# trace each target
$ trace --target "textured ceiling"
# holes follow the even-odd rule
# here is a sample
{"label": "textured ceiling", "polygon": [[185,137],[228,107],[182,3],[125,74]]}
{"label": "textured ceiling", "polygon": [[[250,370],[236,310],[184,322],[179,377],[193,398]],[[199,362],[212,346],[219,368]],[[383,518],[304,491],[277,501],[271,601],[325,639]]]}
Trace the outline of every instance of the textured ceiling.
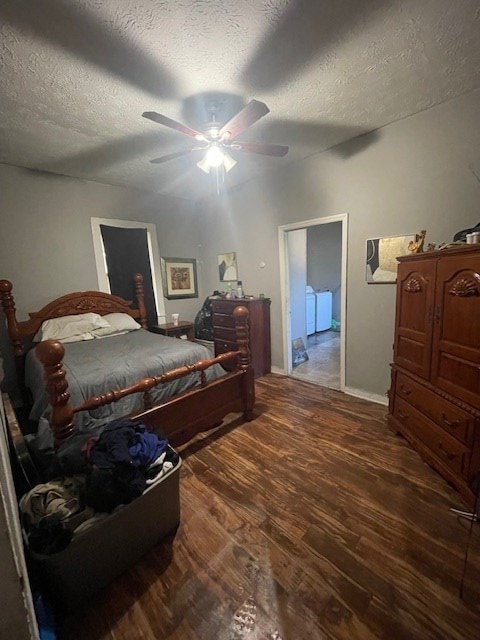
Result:
{"label": "textured ceiling", "polygon": [[213,94],[221,97],[219,119],[225,121],[253,97],[266,103],[272,111],[240,137],[246,140],[290,145],[290,153],[283,159],[239,154],[237,166],[225,177],[229,187],[412,114],[480,86],[480,2],[474,0],[74,0],[1,0],[0,5],[0,162],[103,182],[151,189],[161,193],[188,198],[198,198],[212,191],[211,178],[199,170],[191,156],[152,166],[148,159],[192,146],[190,138],[140,117],[144,110],[154,110],[198,128],[206,121],[206,105]]}

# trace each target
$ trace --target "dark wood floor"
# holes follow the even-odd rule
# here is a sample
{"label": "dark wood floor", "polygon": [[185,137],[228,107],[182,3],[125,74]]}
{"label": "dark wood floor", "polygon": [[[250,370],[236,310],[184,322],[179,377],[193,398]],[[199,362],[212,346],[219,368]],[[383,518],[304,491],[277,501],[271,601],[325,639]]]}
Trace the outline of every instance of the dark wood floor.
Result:
{"label": "dark wood floor", "polygon": [[473,527],[464,599],[458,597],[469,524],[450,515],[450,506],[463,506],[456,492],[412,450],[405,440],[387,431],[384,407],[292,379],[271,375],[257,381],[259,417],[247,425],[233,421],[184,449],[181,482],[182,523],[172,541],[157,546],[134,567],[122,576],[90,607],[61,622],[59,636],[66,640],[163,640],[300,640],[304,639],[473,640],[480,638],[480,524]]}

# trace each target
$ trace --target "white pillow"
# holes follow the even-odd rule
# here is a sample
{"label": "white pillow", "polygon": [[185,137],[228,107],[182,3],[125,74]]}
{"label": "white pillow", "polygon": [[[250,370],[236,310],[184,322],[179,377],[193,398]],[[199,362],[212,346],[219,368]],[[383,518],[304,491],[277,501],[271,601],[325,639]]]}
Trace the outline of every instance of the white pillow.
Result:
{"label": "white pillow", "polygon": [[63,341],[72,341],[68,339],[78,336],[78,340],[87,339],[92,339],[79,337],[86,334],[96,329],[109,326],[109,323],[98,314],[94,313],[87,313],[54,318],[47,320],[42,323],[41,327],[33,339],[36,343],[48,339],[55,339]]}
{"label": "white pillow", "polygon": [[86,333],[81,334],[64,338],[60,339],[62,343],[71,343],[81,341],[89,340],[93,340],[94,339],[94,335],[90,332],[86,332]]}
{"label": "white pillow", "polygon": [[112,314],[107,314],[103,317],[108,323],[108,327],[99,328],[92,331],[92,335],[96,338],[102,338],[112,336],[121,335],[141,328],[141,325],[136,322],[129,314],[123,313],[110,313]]}

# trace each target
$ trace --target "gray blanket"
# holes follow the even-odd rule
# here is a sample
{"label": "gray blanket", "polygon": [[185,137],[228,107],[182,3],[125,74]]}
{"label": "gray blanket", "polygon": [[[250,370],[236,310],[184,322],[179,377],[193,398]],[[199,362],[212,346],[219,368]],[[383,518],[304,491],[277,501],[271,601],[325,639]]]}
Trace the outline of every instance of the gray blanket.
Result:
{"label": "gray blanket", "polygon": [[[124,388],[147,376],[159,375],[180,366],[211,358],[211,354],[206,347],[193,342],[163,336],[141,329],[124,335],[74,343],[65,344],[65,355],[63,363],[67,376],[71,406],[78,406],[90,397],[110,390]],[[143,408],[142,392],[128,396],[113,404],[88,412],[84,411],[75,415],[75,426],[81,430],[92,430],[114,418],[130,414]],[[37,422],[42,417],[48,418],[49,409],[44,380],[43,367],[36,356],[35,349],[27,354],[26,369],[26,383],[32,392],[34,402],[30,418]],[[151,393],[155,403],[193,387],[199,385],[199,373],[190,375],[152,389]],[[210,381],[225,373],[220,365],[215,365],[206,371],[207,380]]]}

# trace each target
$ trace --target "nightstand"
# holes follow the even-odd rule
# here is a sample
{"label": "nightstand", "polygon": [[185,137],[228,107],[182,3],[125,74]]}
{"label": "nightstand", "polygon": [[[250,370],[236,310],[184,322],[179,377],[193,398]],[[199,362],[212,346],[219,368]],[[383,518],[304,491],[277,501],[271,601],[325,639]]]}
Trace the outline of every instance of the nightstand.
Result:
{"label": "nightstand", "polygon": [[195,336],[194,323],[186,321],[179,321],[178,325],[174,325],[172,322],[163,324],[155,325],[152,326],[148,329],[152,332],[171,337],[180,338],[184,335],[186,335],[187,339],[193,341]]}

